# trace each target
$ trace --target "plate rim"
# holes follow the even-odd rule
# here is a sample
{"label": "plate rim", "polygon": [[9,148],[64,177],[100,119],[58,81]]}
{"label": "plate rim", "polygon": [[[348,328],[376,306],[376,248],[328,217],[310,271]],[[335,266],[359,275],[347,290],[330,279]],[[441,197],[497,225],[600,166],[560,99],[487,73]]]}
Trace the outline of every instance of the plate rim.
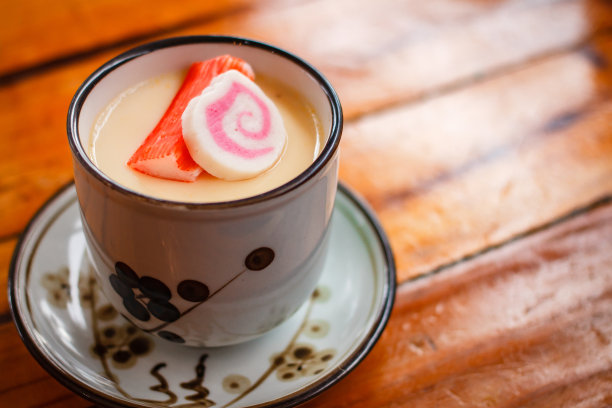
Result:
{"label": "plate rim", "polygon": [[[336,384],[363,361],[378,341],[388,322],[395,300],[397,286],[395,261],[389,241],[375,213],[366,201],[340,180],[337,188],[362,214],[373,230],[374,240],[380,245],[381,257],[386,267],[382,290],[383,298],[378,312],[362,342],[326,375],[302,389],[273,400],[260,404],[251,405],[246,408],[266,407],[271,408],[292,407],[310,400]],[[11,257],[8,274],[8,296],[10,313],[19,335],[27,349],[41,367],[57,381],[71,391],[90,402],[111,408],[140,408],[148,406],[117,399],[88,385],[64,372],[49,360],[47,356],[37,345],[19,312],[16,283],[17,265],[23,257],[23,251],[31,236],[37,223],[43,220],[42,216],[58,199],[74,186],[74,181],[70,181],[61,187],[43,203],[30,219],[20,236]]]}

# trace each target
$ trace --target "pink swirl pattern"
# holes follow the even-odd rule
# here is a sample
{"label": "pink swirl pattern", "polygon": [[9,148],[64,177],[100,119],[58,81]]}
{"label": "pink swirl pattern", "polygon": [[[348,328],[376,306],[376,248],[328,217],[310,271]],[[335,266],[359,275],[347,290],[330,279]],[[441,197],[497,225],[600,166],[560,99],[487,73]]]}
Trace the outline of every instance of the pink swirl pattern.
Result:
{"label": "pink swirl pattern", "polygon": [[256,158],[272,151],[274,147],[267,147],[256,149],[245,148],[229,137],[223,127],[223,120],[234,103],[236,99],[241,93],[246,94],[254,101],[260,110],[262,115],[262,125],[260,130],[253,132],[248,130],[243,127],[242,120],[245,116],[249,117],[253,117],[253,112],[245,111],[240,112],[237,117],[236,129],[247,138],[255,140],[264,140],[270,135],[271,117],[269,109],[263,101],[249,89],[243,85],[237,82],[233,82],[228,92],[216,101],[208,105],[206,109],[206,119],[209,130],[215,142],[221,149],[246,159]]}

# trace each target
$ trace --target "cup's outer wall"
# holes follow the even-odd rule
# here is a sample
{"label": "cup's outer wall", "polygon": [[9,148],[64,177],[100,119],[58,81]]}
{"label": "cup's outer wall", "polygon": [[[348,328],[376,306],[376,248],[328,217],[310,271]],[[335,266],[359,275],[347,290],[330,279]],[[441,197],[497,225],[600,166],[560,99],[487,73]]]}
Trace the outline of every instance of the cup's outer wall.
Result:
{"label": "cup's outer wall", "polygon": [[[328,82],[312,67],[288,53],[265,44],[230,37],[195,36],[171,39],[139,47],[108,62],[86,80],[73,99],[68,116],[68,136],[73,155],[75,182],[89,255],[104,293],[117,309],[142,329],[159,334],[161,330],[172,333],[189,345],[217,346],[242,342],[262,334],[291,316],[312,292],[319,278],[325,257],[338,176],[338,147],[342,126],[342,115],[339,100]],[[154,199],[120,187],[94,167],[84,151],[96,116],[114,95],[140,79],[183,67],[190,61],[230,52],[249,61],[256,71],[269,75],[280,72],[278,79],[297,90],[312,104],[328,137],[319,156],[307,170],[285,185],[261,195],[234,202],[206,204],[180,203]],[[267,254],[264,268],[249,265],[249,254]],[[118,276],[127,268],[137,278],[118,289]],[[143,283],[161,282],[168,290],[150,294]],[[199,288],[198,296],[185,296],[185,286]],[[126,303],[137,303],[141,313],[126,308]],[[202,302],[202,287],[208,290],[208,298]]]}

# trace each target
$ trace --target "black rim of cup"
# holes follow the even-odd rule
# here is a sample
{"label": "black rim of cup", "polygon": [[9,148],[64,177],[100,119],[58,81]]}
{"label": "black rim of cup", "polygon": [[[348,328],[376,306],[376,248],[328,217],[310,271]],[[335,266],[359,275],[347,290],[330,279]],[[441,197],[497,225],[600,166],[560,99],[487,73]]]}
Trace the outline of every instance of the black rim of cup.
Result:
{"label": "black rim of cup", "polygon": [[[164,206],[200,209],[208,208],[213,209],[228,207],[240,207],[253,204],[282,196],[304,184],[328,165],[335,155],[339,145],[343,124],[343,117],[340,101],[335,91],[327,79],[314,67],[300,58],[289,52],[265,43],[249,39],[229,36],[197,35],[191,36],[174,37],[148,43],[129,50],[108,61],[92,73],[79,87],[72,100],[68,111],[67,124],[68,141],[74,157],[86,171],[108,187],[137,199]],[[139,57],[161,49],[183,45],[208,43],[223,43],[257,48],[280,56],[299,66],[318,82],[322,90],[327,97],[332,115],[332,121],[329,136],[323,148],[318,156],[308,168],[290,181],[278,187],[260,194],[242,199],[229,201],[205,203],[195,203],[169,200],[152,197],[127,188],[114,181],[97,168],[89,158],[81,144],[78,128],[80,112],[86,99],[95,86],[107,75],[117,68]]]}

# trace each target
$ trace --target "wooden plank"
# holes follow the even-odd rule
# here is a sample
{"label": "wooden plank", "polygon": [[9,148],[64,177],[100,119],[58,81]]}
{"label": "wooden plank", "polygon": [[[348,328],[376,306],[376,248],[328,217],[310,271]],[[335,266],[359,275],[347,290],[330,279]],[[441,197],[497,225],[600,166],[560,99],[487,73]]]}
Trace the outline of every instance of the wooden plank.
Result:
{"label": "wooden plank", "polygon": [[0,403],[4,407],[54,408],[81,408],[92,407],[92,403],[80,397],[63,386],[50,376],[46,376],[39,381],[29,383],[19,388],[8,390],[0,395]]}
{"label": "wooden plank", "polygon": [[[306,406],[311,407],[389,407],[394,406],[443,407],[518,407],[575,406],[568,403],[591,391],[585,406],[609,403],[612,378],[609,365],[612,348],[612,268],[612,204],[608,204],[541,232],[493,251],[472,261],[455,266],[435,275],[404,284],[400,288],[389,325],[372,353],[345,379]],[[568,401],[558,405],[549,402]]]}
{"label": "wooden plank", "polygon": [[[608,250],[612,236],[612,205],[607,205],[571,219],[544,231],[437,274],[401,286],[390,322],[374,350],[348,377],[305,406],[309,407],[462,406],[480,407],[495,406],[561,407],[566,406],[595,407],[609,402],[609,390],[612,383],[607,357],[612,351],[612,253]],[[0,406],[44,406],[50,400],[62,407],[61,401],[68,401],[76,407],[91,406],[85,401],[73,396],[40,369],[21,344],[12,325],[0,325],[0,367],[11,367],[12,375],[6,378],[0,393]],[[571,405],[576,400],[583,405]]]}
{"label": "wooden plank", "polygon": [[64,58],[71,55],[105,47],[109,45],[165,32],[173,28],[200,23],[245,9],[249,2],[245,0],[219,0],[215,1],[183,0],[178,8],[175,3],[161,0],[138,0],[127,2],[116,0],[105,0],[92,2],[75,0],[64,0],[54,1],[52,8],[46,0],[30,0],[17,2],[4,1],[0,6],[2,21],[0,32],[0,75],[17,72],[22,69]]}
{"label": "wooden plank", "polygon": [[[0,243],[0,282],[8,282],[8,272],[11,259],[17,240],[16,238],[1,240]],[[6,290],[2,290],[0,293],[0,322],[6,321],[10,320],[9,316],[10,314],[8,302],[8,295]]]}
{"label": "wooden plank", "polygon": [[[440,0],[424,3],[417,0],[398,2],[391,0],[375,3],[365,0],[308,1],[303,4],[281,0],[223,18],[212,18],[210,23],[199,24],[183,29],[166,29],[161,36],[213,33],[244,36],[271,42],[294,52],[312,62],[328,75],[339,92],[348,118],[420,96],[518,64],[537,57],[568,48],[583,41],[595,32],[608,28],[612,21],[612,6],[606,1],[556,0],[533,1],[513,0],[491,3],[460,3],[450,0]],[[106,28],[86,37],[90,40],[75,40],[71,34],[56,29],[58,38],[49,38],[59,44],[45,44],[44,50],[67,46],[73,41],[102,42],[105,31],[114,29]],[[122,9],[94,2],[84,14],[95,14],[99,6],[103,13]],[[150,32],[154,33],[158,17],[151,20]],[[59,12],[65,14],[68,7],[64,3]],[[57,16],[53,16],[48,24],[56,24]],[[123,7],[141,7],[139,2]],[[10,52],[18,53],[26,51],[9,48]],[[42,15],[42,26],[48,20]],[[122,41],[129,43],[129,36]]]}
{"label": "wooden plank", "polygon": [[70,100],[80,83],[97,64],[95,62],[81,65],[76,69],[53,71],[44,76],[38,76],[26,81],[3,87],[0,91],[0,122],[4,128],[4,137],[0,138],[0,206],[2,213],[0,217],[1,232],[0,237],[14,235],[23,229],[29,219],[48,197],[72,178],[72,163],[67,141],[65,126],[66,114]]}
{"label": "wooden plank", "polygon": [[[348,123],[343,133],[341,172],[343,178],[358,187],[366,197],[379,206],[389,196],[409,195],[451,177],[453,172],[466,171],[473,161],[490,161],[516,146],[522,145],[540,134],[549,123],[581,111],[602,98],[609,88],[605,85],[598,89],[591,78],[598,70],[583,53],[575,52],[547,59],[507,75],[498,77],[434,98],[413,104],[407,104]],[[380,180],[379,174],[385,174],[385,180]]]}
{"label": "wooden plank", "polygon": [[294,52],[311,62],[327,76],[339,93],[346,117],[351,118],[428,95],[489,75],[493,72],[508,69],[539,57],[564,50],[584,41],[595,32],[608,28],[612,22],[612,3],[596,0],[566,0],[475,2],[459,2],[451,0],[423,1],[401,1],[337,0],[332,2],[323,0],[305,3],[289,8],[267,10],[263,13],[246,13],[185,30],[181,34],[209,32],[240,35],[270,42]]}
{"label": "wooden plank", "polygon": [[[328,76],[339,91],[349,119],[343,143],[342,179],[369,198],[390,235],[398,262],[400,282],[471,254],[481,256],[401,287],[389,326],[375,349],[352,374],[306,406],[339,407],[404,406],[598,407],[612,404],[610,363],[612,331],[612,204],[607,205],[482,255],[479,251],[502,243],[591,201],[611,193],[612,137],[609,128],[612,111],[609,58],[612,54],[612,40],[609,34],[611,4],[602,0],[459,2],[448,0],[369,3],[363,0],[314,1],[303,4],[287,0],[291,7],[253,9],[208,23],[155,16],[132,31],[127,26],[113,38],[97,37],[87,46],[68,42],[67,52],[45,53],[25,65],[59,62],[3,81],[0,90],[0,217],[0,262],[7,261],[16,236],[41,202],[72,176],[63,120],[69,99],[81,80],[99,63],[129,45],[153,34],[228,33],[249,36],[276,43],[310,60]],[[0,322],[0,370],[7,374],[0,389],[0,406],[92,406],[59,385],[39,367],[20,342],[13,325]],[[0,296],[0,312],[6,309],[6,298]],[[595,40],[580,46],[595,32]]]}
{"label": "wooden plank", "polygon": [[[12,375],[5,375],[0,386],[0,406],[8,406],[18,407],[29,406],[28,404],[18,403],[11,405],[4,398],[11,394],[15,394],[15,398],[20,397],[23,393],[24,388],[35,389],[39,384],[48,382],[50,377],[47,373],[35,360],[30,354],[20,339],[16,329],[12,323],[5,323],[0,325],[0,366],[6,374],[9,370]],[[56,388],[61,388],[55,380],[51,380],[55,385]],[[39,395],[38,400],[43,396]]]}
{"label": "wooden plank", "polygon": [[577,382],[568,388],[564,387],[549,387],[552,389],[544,390],[536,395],[530,396],[531,401],[521,401],[520,406],[526,408],[544,407],[555,408],[595,408],[612,406],[612,395],[610,395],[610,390],[612,382],[612,371],[601,372]]}
{"label": "wooden plank", "polygon": [[608,125],[612,112],[607,71],[599,65],[611,55],[612,41],[607,37],[584,50],[556,56],[510,74],[419,104],[402,107],[366,117],[346,127],[341,159],[341,178],[364,194],[377,211],[390,238],[398,263],[398,276],[401,281],[508,239],[514,235],[547,222],[612,191],[612,134]]}
{"label": "wooden plank", "polygon": [[97,407],[90,402],[66,390],[69,393],[61,395],[53,401],[46,402],[45,400],[44,405],[41,405],[40,408],[68,408],[66,407],[75,408],[95,408]]}
{"label": "wooden plank", "polygon": [[84,407],[92,408],[92,403],[82,398],[63,386],[43,369],[30,354],[21,340],[13,323],[8,322],[0,324],[0,370],[4,373],[0,387],[0,407],[23,407],[36,408],[69,407],[73,408]]}
{"label": "wooden plank", "polygon": [[[388,93],[388,98],[381,106],[366,92],[343,98],[349,117],[359,114],[364,106],[374,109],[399,103],[469,77],[551,52],[579,41],[604,20],[609,7],[595,1],[587,6],[602,13],[585,13],[585,3],[569,0],[561,2],[524,3],[520,2],[495,3],[495,5],[467,4],[453,8],[426,6],[408,26],[421,26],[429,35],[418,41],[418,49],[461,37],[462,30],[467,30],[482,37],[467,36],[484,47],[478,50],[483,56],[478,68],[472,64],[473,57],[468,53],[457,54],[455,59],[436,62],[432,75],[438,70],[445,70],[450,74],[444,84],[434,77],[413,89],[412,76],[400,76],[408,83],[398,86],[402,91]],[[71,161],[65,137],[65,114],[70,99],[82,79],[104,60],[115,54],[115,50],[35,76],[0,87],[0,126],[5,132],[0,145],[0,237],[18,233],[44,200],[72,177]],[[402,55],[415,53],[415,38],[420,38],[412,28],[404,32],[405,27],[394,17],[387,31],[372,37],[372,43],[349,40],[356,29],[349,18],[340,19],[336,24],[323,24],[345,11],[347,16],[373,14],[373,21],[379,21],[385,16],[408,16],[417,3],[412,3],[404,9],[399,2],[384,3],[384,7],[373,6],[370,2],[350,2],[343,0],[336,2],[315,2],[291,7],[247,13],[178,33],[234,32],[240,35],[249,35],[266,40],[276,40],[322,67],[334,82],[342,81],[349,68],[358,69],[365,61],[358,56],[369,55],[375,48],[389,53],[389,65],[396,66]],[[529,38],[539,46],[527,47],[531,51],[524,54],[509,52],[515,59],[492,62],[486,62],[492,46],[485,39],[499,37],[504,31],[495,31],[499,20],[520,22],[520,15],[534,15],[530,21],[556,34]],[[356,152],[349,124],[343,149],[348,151],[343,156],[343,178],[375,202],[379,198],[368,190],[367,179],[350,175],[359,167],[369,168],[373,161],[365,163],[350,157],[351,151]],[[340,43],[331,48],[320,48],[320,37],[305,35],[306,26],[310,30],[312,14],[319,16],[321,30]],[[385,80],[389,71],[370,71],[362,77],[351,76],[354,86],[375,87]],[[394,247],[403,253],[411,251],[396,237],[408,235],[410,226],[400,225],[394,233]],[[379,163],[384,163],[393,153],[392,149],[374,156]],[[443,37],[435,37],[436,27],[448,25]],[[401,161],[407,171],[413,168],[401,156],[394,159]],[[382,46],[397,37],[398,47]],[[406,271],[410,262],[400,259],[400,267]],[[330,53],[346,49],[335,59],[330,59]],[[506,47],[526,47],[511,40]],[[465,70],[454,69],[469,62],[472,68]],[[424,171],[431,171],[433,166],[421,161]],[[562,20],[571,28],[562,28],[555,24]],[[476,149],[465,154],[477,156],[483,152]],[[395,182],[390,176],[383,184],[393,186]],[[377,8],[384,9],[389,14],[373,13]],[[383,129],[394,129],[393,123],[385,123]],[[337,61],[343,61],[341,70],[334,68]],[[504,30],[514,30],[513,24],[506,24]],[[520,26],[509,37],[519,36]],[[434,167],[442,156],[441,152],[435,157]],[[456,252],[443,259],[455,259]],[[366,31],[375,31],[378,22]],[[466,160],[454,158],[459,165]],[[513,106],[519,106],[523,101],[515,101]],[[427,263],[418,273],[432,265]],[[431,137],[425,134],[416,136],[423,138]],[[286,30],[289,24],[294,30]]]}

